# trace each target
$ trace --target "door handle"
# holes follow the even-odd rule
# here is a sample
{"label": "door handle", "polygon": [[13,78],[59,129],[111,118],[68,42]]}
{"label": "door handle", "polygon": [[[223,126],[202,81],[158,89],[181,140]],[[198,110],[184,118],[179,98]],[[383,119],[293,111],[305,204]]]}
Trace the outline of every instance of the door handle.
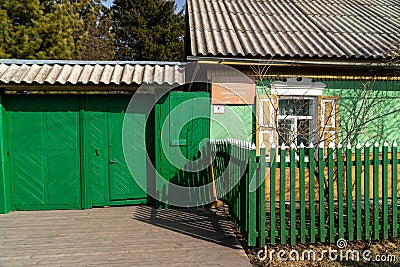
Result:
{"label": "door handle", "polygon": [[119,161],[115,160],[110,160],[109,163],[117,163]]}

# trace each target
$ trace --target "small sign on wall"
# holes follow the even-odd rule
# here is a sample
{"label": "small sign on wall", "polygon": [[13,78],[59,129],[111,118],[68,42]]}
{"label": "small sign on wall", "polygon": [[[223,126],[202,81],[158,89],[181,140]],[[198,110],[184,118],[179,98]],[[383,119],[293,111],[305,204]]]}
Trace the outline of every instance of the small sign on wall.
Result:
{"label": "small sign on wall", "polygon": [[221,105],[213,105],[213,110],[214,114],[224,114],[225,108],[225,106]]}
{"label": "small sign on wall", "polygon": [[223,104],[250,105],[254,104],[254,101],[256,89],[255,82],[249,78],[245,76],[212,76],[212,89],[211,94],[212,100],[211,104]]}

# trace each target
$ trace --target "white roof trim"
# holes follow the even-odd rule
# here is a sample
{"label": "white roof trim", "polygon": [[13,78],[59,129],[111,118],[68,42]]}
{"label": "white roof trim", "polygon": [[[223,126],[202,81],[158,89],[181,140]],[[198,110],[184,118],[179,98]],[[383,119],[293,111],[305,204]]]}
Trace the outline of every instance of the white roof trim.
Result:
{"label": "white roof trim", "polygon": [[326,86],[326,84],[319,82],[312,82],[312,79],[308,78],[294,77],[293,78],[289,78],[286,82],[280,81],[273,82],[270,84],[271,88],[271,93],[276,95],[305,96],[319,96],[323,95],[323,91]]}

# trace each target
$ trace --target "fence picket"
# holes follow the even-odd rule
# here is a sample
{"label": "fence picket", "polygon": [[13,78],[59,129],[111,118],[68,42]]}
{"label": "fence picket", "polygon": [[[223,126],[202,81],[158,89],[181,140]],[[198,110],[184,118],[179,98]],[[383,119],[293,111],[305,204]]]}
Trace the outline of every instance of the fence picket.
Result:
{"label": "fence picket", "polygon": [[397,239],[398,235],[398,230],[399,228],[398,221],[398,178],[397,180],[398,174],[398,169],[397,167],[399,163],[397,156],[397,143],[393,141],[392,150],[392,237]]}
{"label": "fence picket", "polygon": [[305,244],[306,240],[306,235],[307,231],[306,226],[306,215],[305,194],[305,149],[303,143],[301,143],[299,151],[299,174],[300,190],[299,194],[300,200],[300,242]]}
{"label": "fence picket", "polygon": [[290,244],[293,245],[296,243],[296,175],[295,171],[297,166],[296,165],[296,161],[295,157],[296,151],[296,146],[292,145],[290,149],[290,202]]}
{"label": "fence picket", "polygon": [[334,144],[335,143],[331,143],[329,146],[327,153],[328,153],[328,197],[329,227],[329,242],[333,243],[335,240],[335,228],[334,221],[335,217],[334,206],[335,205],[334,200],[334,185],[333,176],[335,171],[334,166],[334,161],[333,157],[334,151],[333,152]]}
{"label": "fence picket", "polygon": [[310,228],[310,242],[315,243],[316,229],[315,206],[315,176],[314,172],[316,166],[314,156],[315,150],[313,144],[311,143],[308,150],[309,151],[308,156],[309,154],[309,200]]}
{"label": "fence picket", "polygon": [[[257,241],[257,217],[256,219],[257,211],[257,194],[256,190],[250,192],[250,181],[254,179],[256,174],[257,164],[255,161],[256,159],[256,153],[255,149],[250,148],[248,151],[248,166],[249,170],[248,173],[248,177],[246,187],[248,194],[248,219],[249,217],[248,224],[248,233],[249,231],[248,244],[250,246],[255,246]],[[265,213],[264,216],[265,218]]]}
{"label": "fence picket", "polygon": [[266,209],[265,188],[266,166],[266,160],[265,162],[266,154],[265,147],[261,147],[259,161],[258,160],[259,169],[258,167],[259,172],[257,175],[257,183],[259,186],[257,189],[257,209],[258,211],[256,219],[257,219],[257,230],[259,234],[258,237],[258,246],[263,247],[266,241]]}
{"label": "fence picket", "polygon": [[319,228],[320,242],[325,242],[326,235],[325,216],[325,208],[324,201],[325,203],[324,196],[325,198],[324,191],[325,176],[324,174],[325,168],[324,153],[324,149],[323,145],[320,145],[318,149],[318,172],[319,194]]}
{"label": "fence picket", "polygon": [[365,240],[369,240],[371,236],[370,217],[370,164],[371,166],[370,157],[370,149],[369,144],[367,141],[364,147],[364,230]]}
{"label": "fence picket", "polygon": [[280,151],[280,183],[280,201],[279,205],[280,213],[280,240],[281,244],[286,244],[286,208],[285,198],[286,188],[286,148],[284,144],[282,144]]}
{"label": "fence picket", "polygon": [[379,162],[380,164],[379,157],[379,145],[377,142],[374,144],[373,151],[373,226],[374,230],[373,233],[374,239],[379,239],[379,232],[380,228],[379,219]]}
{"label": "fence picket", "polygon": [[356,202],[355,208],[356,214],[356,240],[361,240],[362,238],[362,205],[361,201],[362,197],[361,188],[361,176],[362,170],[361,165],[362,167],[361,156],[361,147],[359,143],[358,142],[356,147],[355,154],[355,170]]}
{"label": "fence picket", "polygon": [[270,153],[271,157],[270,166],[270,211],[270,242],[271,244],[275,244],[276,240],[276,193],[275,195],[276,189],[276,170],[277,166],[276,157],[276,149],[274,145],[272,145],[271,148]]}
{"label": "fence picket", "polygon": [[344,231],[345,233],[344,224],[344,218],[343,201],[344,197],[343,186],[343,161],[342,146],[340,143],[337,147],[337,151],[336,152],[337,156],[337,160],[336,164],[337,168],[337,191],[338,201],[337,199],[338,207],[338,229],[339,239],[344,239]]}
{"label": "fence picket", "polygon": [[382,213],[383,235],[383,239],[387,239],[388,237],[388,229],[389,225],[388,220],[388,162],[389,164],[388,157],[388,146],[387,142],[385,142],[382,151]]}
{"label": "fence picket", "polygon": [[348,240],[353,240],[354,233],[353,214],[352,182],[352,168],[353,164],[352,159],[352,153],[351,146],[349,143],[346,149],[346,190],[347,222],[347,228]]}

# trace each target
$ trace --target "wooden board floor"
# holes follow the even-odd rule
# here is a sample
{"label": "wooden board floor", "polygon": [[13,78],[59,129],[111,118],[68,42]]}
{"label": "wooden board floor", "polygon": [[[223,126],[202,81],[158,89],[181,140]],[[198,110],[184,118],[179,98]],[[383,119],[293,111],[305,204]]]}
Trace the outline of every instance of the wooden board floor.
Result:
{"label": "wooden board floor", "polygon": [[131,206],[127,207],[100,208],[88,210],[62,211],[20,211],[0,216],[0,266],[100,266],[251,266],[242,248],[234,235],[229,223],[221,216],[207,209],[201,210],[159,210],[146,206]]}

